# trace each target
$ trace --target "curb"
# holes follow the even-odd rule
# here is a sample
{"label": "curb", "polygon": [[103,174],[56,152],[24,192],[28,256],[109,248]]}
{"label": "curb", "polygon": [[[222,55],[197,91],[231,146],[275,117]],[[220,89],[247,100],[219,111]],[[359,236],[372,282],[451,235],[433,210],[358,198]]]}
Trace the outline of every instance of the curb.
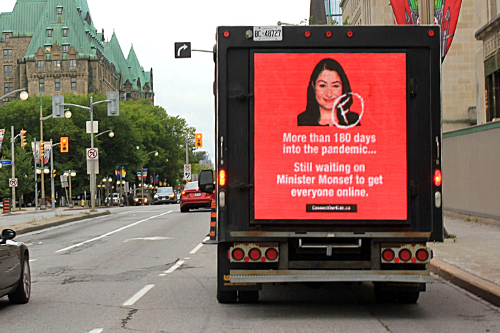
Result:
{"label": "curb", "polygon": [[48,228],[61,225],[67,223],[98,217],[112,214],[109,210],[104,212],[92,213],[86,215],[78,216],[69,216],[60,220],[51,222],[44,223],[37,225],[25,227],[23,229],[22,225],[19,230],[14,226],[6,227],[16,230],[16,233],[19,235],[30,232],[37,231]]}
{"label": "curb", "polygon": [[495,305],[500,307],[500,286],[458,268],[442,261],[436,258],[432,259],[429,267],[431,271],[454,284]]}

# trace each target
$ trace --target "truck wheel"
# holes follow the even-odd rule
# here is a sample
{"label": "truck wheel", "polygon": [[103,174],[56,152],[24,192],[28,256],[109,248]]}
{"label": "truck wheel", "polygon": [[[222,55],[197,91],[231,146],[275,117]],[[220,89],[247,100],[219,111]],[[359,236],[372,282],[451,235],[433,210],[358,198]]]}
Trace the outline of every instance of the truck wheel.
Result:
{"label": "truck wheel", "polygon": [[238,297],[240,302],[243,303],[254,303],[258,302],[259,296],[259,291],[240,291],[242,290],[238,291]]}
{"label": "truck wheel", "polygon": [[404,291],[406,292],[402,292],[398,293],[398,299],[400,303],[409,304],[415,304],[418,300],[420,293],[419,291]]}
{"label": "truck wheel", "polygon": [[223,291],[217,290],[217,298],[219,303],[228,304],[236,303],[237,297],[237,291]]}

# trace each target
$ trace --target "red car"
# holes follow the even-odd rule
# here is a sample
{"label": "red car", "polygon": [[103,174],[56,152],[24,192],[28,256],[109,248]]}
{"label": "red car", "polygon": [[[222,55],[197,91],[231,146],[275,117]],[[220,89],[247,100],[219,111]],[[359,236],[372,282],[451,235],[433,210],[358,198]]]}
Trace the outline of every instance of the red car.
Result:
{"label": "red car", "polygon": [[210,208],[213,197],[213,194],[209,193],[202,193],[199,188],[197,180],[186,184],[183,191],[181,192],[180,201],[180,209],[181,213],[188,212],[192,208]]}

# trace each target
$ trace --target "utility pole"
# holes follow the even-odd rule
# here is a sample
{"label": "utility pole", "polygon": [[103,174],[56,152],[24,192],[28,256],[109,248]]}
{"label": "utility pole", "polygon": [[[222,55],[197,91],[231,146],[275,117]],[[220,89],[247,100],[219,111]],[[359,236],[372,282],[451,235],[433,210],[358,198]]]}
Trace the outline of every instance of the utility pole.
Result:
{"label": "utility pole", "polygon": [[434,1],[432,0],[422,0],[420,1],[419,2],[419,8],[420,24],[423,25],[429,25],[433,24],[434,20],[433,16],[434,16],[433,10],[434,6],[433,7]]}
{"label": "utility pole", "polygon": [[[14,126],[11,126],[11,153],[12,157],[11,160],[12,179],[16,178],[15,177],[15,164],[14,145],[15,140],[14,131]],[[12,187],[12,211],[15,211],[16,207],[15,197],[16,197],[15,191],[15,187]]]}

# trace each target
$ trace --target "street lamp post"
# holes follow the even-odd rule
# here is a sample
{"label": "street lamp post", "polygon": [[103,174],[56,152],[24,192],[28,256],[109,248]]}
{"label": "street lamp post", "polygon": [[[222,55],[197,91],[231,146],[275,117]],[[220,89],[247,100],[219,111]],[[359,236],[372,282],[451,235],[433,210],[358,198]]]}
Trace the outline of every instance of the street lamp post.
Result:
{"label": "street lamp post", "polygon": [[[144,181],[143,166],[143,162],[141,162],[141,197],[142,195],[141,205],[144,206]],[[155,150],[148,153],[143,156],[143,159],[149,155],[153,153],[156,155],[154,156],[158,156],[159,152]]]}
{"label": "street lamp post", "polygon": [[71,182],[71,178],[76,176],[76,172],[72,170],[71,170],[63,172],[65,173],[63,174],[68,177],[69,185],[69,193],[68,208],[73,208],[72,193]]}
{"label": "street lamp post", "polygon": [[[42,90],[43,86],[41,84],[39,88],[40,90],[40,142],[41,146],[40,151],[40,157],[41,155],[40,161],[41,169],[43,170],[44,168],[44,156],[43,139],[43,109]],[[44,177],[44,176],[43,172],[39,175],[41,176],[41,202],[40,209],[42,210],[46,210],[45,199]]]}

